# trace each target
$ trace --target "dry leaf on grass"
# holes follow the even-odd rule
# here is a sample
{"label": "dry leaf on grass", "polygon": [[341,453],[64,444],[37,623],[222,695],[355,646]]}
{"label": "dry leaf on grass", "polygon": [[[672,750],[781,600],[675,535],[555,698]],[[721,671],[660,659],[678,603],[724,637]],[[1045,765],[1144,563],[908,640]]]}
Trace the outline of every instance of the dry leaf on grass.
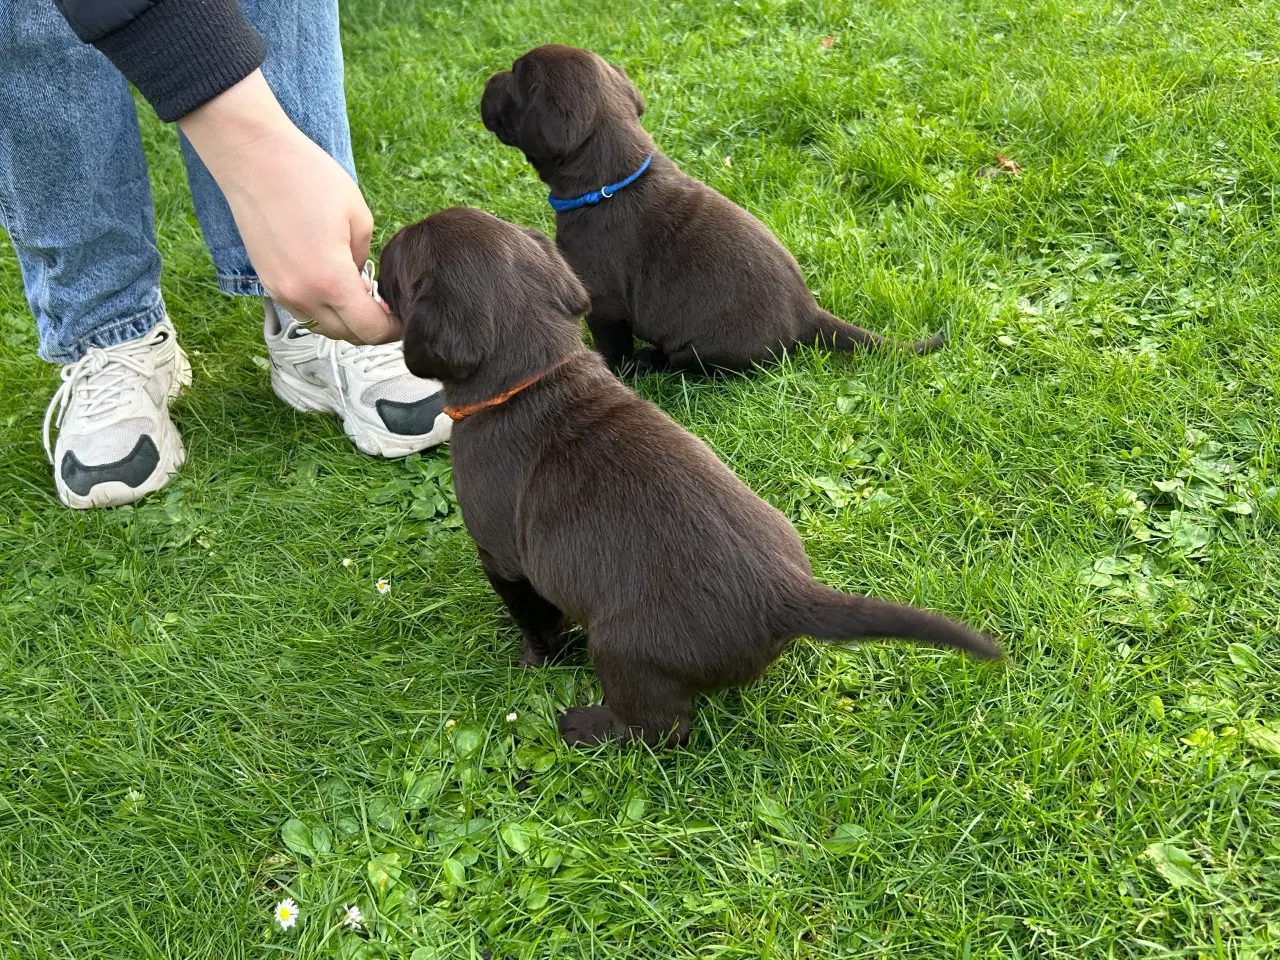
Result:
{"label": "dry leaf on grass", "polygon": [[833,36],[825,36],[820,41],[823,48],[829,49],[835,46],[836,41]]}
{"label": "dry leaf on grass", "polygon": [[1020,166],[1014,161],[1002,155],[996,155],[996,160],[1000,168],[1015,176],[1019,176],[1022,171]]}
{"label": "dry leaf on grass", "polygon": [[976,173],[976,177],[991,179],[1005,175],[1017,177],[1021,175],[1022,169],[1017,162],[1002,155],[995,155],[996,166],[980,168]]}

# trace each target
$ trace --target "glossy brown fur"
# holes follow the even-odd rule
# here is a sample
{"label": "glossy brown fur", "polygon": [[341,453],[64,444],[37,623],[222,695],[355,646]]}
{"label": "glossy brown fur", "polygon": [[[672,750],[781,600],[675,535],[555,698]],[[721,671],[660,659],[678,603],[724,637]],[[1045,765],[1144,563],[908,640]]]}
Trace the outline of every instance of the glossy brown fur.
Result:
{"label": "glossy brown fur", "polygon": [[576,318],[589,308],[585,291],[547,238],[477,211],[452,208],[400,231],[385,248],[381,264],[383,296],[405,324],[405,362],[416,375],[442,379],[448,405],[459,408],[499,396],[530,377],[543,376],[505,401],[456,422],[451,445],[455,490],[486,574],[523,632],[523,664],[538,665],[559,653],[573,621],[586,628],[590,656],[603,687],[604,705],[567,710],[560,727],[568,743],[594,743],[609,737],[641,738],[650,743],[685,742],[692,696],[752,680],[799,634],[835,639],[907,637],[961,648],[983,657],[999,657],[999,649],[983,635],[938,615],[878,600],[840,593],[815,581],[802,542],[786,519],[747,488],[703,443],[619,382],[581,341]]}
{"label": "glossy brown fur", "polygon": [[[571,199],[624,179],[652,155],[651,168],[634,183],[597,205],[557,214],[557,245],[586,287],[593,305],[587,320],[596,347],[614,370],[632,360],[642,369],[744,369],[802,345],[819,344],[841,350],[893,345],[923,354],[940,346],[941,336],[910,344],[892,344],[883,337],[838,319],[815,303],[796,261],[760,221],[722,195],[684,173],[658,149],[640,123],[644,100],[625,74],[590,51],[556,45],[535,48],[489,79],[481,103],[482,122],[505,144],[519,148],[558,198]],[[653,345],[636,354],[634,336]]]}

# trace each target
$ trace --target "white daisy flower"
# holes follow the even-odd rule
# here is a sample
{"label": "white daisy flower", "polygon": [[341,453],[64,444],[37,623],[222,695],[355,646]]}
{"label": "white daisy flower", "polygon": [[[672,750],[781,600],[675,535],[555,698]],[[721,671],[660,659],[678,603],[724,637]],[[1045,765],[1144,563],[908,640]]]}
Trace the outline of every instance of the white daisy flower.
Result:
{"label": "white daisy flower", "polygon": [[350,567],[354,561],[348,557],[344,557],[341,562],[343,567]]}
{"label": "white daisy flower", "polygon": [[277,904],[274,911],[274,919],[282,930],[288,930],[296,924],[298,915],[298,908],[293,898],[286,898]]}
{"label": "white daisy flower", "polygon": [[507,714],[506,719],[509,722],[515,722],[517,719],[517,712],[513,711]]}
{"label": "white daisy flower", "polygon": [[363,919],[363,915],[358,905],[343,906],[345,913],[342,923],[350,930],[354,932],[358,932],[362,929]]}
{"label": "white daisy flower", "polygon": [[376,584],[376,588],[380,594],[384,595],[388,593],[390,589],[389,581],[385,579],[379,579]]}

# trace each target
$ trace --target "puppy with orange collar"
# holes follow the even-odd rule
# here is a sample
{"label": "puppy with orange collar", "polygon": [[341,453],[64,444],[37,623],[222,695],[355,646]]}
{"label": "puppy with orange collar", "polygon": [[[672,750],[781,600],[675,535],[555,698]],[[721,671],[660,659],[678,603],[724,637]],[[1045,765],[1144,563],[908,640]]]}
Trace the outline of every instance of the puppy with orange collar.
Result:
{"label": "puppy with orange collar", "polygon": [[474,210],[449,209],[399,231],[383,251],[381,293],[404,326],[404,356],[410,372],[443,381],[447,413],[455,420],[451,449],[455,491],[486,575],[523,632],[523,665],[543,664],[560,652],[572,622],[585,627],[591,660],[603,687],[603,705],[570,708],[560,720],[561,735],[571,744],[599,742],[608,738],[641,739],[652,745],[686,742],[692,697],[755,679],[800,634],[836,641],[876,637],[905,638],[954,647],[987,659],[1001,656],[996,643],[968,627],[924,610],[837,591],[815,581],[801,540],[784,516],[753,493],[702,442],[615,379],[599,356],[583,347],[577,320],[590,306],[584,288],[545,236]]}

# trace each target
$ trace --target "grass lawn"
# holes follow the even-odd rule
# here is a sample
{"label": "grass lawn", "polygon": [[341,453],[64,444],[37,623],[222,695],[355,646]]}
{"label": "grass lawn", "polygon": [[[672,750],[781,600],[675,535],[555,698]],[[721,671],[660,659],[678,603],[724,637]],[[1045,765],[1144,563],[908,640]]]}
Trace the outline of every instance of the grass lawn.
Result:
{"label": "grass lawn", "polygon": [[[851,321],[904,338],[946,330],[949,346],[931,357],[802,355],[761,375],[712,385],[669,375],[636,383],[794,521],[827,583],[941,609],[995,632],[1011,655],[994,667],[904,645],[797,645],[758,684],[699,702],[689,749],[568,751],[557,743],[556,711],[598,695],[587,663],[521,672],[518,636],[485,581],[450,494],[446,450],[394,463],[357,454],[335,420],[294,414],[269,393],[259,306],[219,295],[191,211],[172,131],[147,118],[168,305],[195,367],[195,385],[174,407],[190,460],[170,488],[135,508],[77,514],[58,505],[38,434],[58,371],[41,363],[9,247],[0,256],[0,956],[25,958],[866,957],[904,958],[1175,957],[1251,960],[1280,956],[1280,611],[1277,226],[1280,3],[940,0],[684,2],[348,3],[344,7],[348,92],[359,168],[382,242],[401,224],[452,204],[551,229],[544,189],[521,158],[482,130],[477,103],[488,72],[549,39],[589,46],[627,68],[649,101],[645,124],[677,163],[762,217],[801,261],[822,303]],[[270,911],[286,895],[302,909],[297,928],[275,930]],[[977,176],[999,153],[1022,165],[1022,176]],[[369,940],[340,927],[343,908],[361,908]]]}

